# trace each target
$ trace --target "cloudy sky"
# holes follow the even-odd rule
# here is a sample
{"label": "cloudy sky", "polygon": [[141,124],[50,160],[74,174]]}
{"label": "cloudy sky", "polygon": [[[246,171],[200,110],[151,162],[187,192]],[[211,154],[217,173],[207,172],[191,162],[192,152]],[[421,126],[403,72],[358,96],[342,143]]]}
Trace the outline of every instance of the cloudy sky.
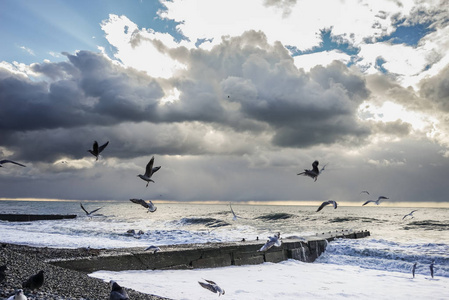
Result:
{"label": "cloudy sky", "polygon": [[[358,205],[368,198],[359,191],[369,190],[373,198],[385,194],[391,203],[420,202],[449,205],[449,1],[357,0],[326,1],[308,0],[229,0],[53,1],[5,0],[0,3],[0,153],[0,159],[11,159],[26,164],[25,168],[6,163],[0,170],[0,198],[45,198],[91,200],[117,200],[133,198],[185,201],[318,201],[330,199]],[[160,169],[149,187],[139,177],[152,155]],[[314,159],[327,166],[317,181],[295,174],[310,168]],[[96,139],[100,144],[111,141],[98,161],[88,151]]]}

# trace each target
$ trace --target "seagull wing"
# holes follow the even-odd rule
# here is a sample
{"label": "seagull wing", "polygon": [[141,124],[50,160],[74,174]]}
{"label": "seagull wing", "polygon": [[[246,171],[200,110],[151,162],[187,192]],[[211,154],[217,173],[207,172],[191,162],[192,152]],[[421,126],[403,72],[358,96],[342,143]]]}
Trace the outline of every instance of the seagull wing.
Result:
{"label": "seagull wing", "polygon": [[[107,141],[107,142],[98,148],[98,153],[102,152],[106,147],[109,143],[109,141]],[[98,147],[98,144],[97,145]]]}
{"label": "seagull wing", "polygon": [[158,171],[161,167],[162,166],[156,166],[158,167],[153,167],[152,170],[152,174],[153,174]]}
{"label": "seagull wing", "polygon": [[379,200],[386,199],[390,199],[387,197],[383,196],[379,196],[378,199]]}
{"label": "seagull wing", "polygon": [[27,167],[24,165],[11,160],[1,160],[0,163],[0,165],[6,163],[10,163],[18,165],[23,167]]}
{"label": "seagull wing", "polygon": [[198,282],[202,287],[209,290],[214,293],[215,293],[218,291],[210,284],[205,283],[201,282]]}
{"label": "seagull wing", "polygon": [[145,176],[150,177],[151,177],[153,170],[152,172],[153,168],[154,160],[154,155],[150,160],[146,167]]}
{"label": "seagull wing", "polygon": [[376,202],[373,200],[369,200],[367,201],[363,204],[361,205],[364,206],[371,202]]}
{"label": "seagull wing", "polygon": [[90,214],[92,214],[96,212],[102,208],[102,207],[95,209],[90,212]]}
{"label": "seagull wing", "polygon": [[130,199],[131,202],[142,205],[143,206],[146,208],[149,208],[148,204],[143,200],[141,199]]}
{"label": "seagull wing", "polygon": [[320,174],[324,171],[326,166],[328,165],[326,163],[321,169],[319,172]]}
{"label": "seagull wing", "polygon": [[331,204],[329,201],[324,201],[319,207],[316,212],[318,212],[323,209],[326,205]]}
{"label": "seagull wing", "polygon": [[203,279],[210,284],[217,285],[214,281]]}
{"label": "seagull wing", "polygon": [[337,207],[337,202],[333,200],[329,200],[329,202],[328,200],[329,204],[332,204],[335,210]]}
{"label": "seagull wing", "polygon": [[89,213],[84,207],[81,202],[80,205],[80,206],[84,212],[88,215]]}

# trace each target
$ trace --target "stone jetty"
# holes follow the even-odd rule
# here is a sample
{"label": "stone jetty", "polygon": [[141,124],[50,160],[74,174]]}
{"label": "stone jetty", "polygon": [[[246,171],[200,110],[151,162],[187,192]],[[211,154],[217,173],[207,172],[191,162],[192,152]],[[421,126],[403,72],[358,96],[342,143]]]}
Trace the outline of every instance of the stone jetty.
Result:
{"label": "stone jetty", "polygon": [[0,214],[0,220],[4,221],[15,222],[26,222],[30,221],[49,220],[71,219],[73,219],[77,217],[77,215],[71,214],[67,215],[49,214]]}
{"label": "stone jetty", "polygon": [[306,262],[312,262],[324,252],[329,242],[339,238],[357,239],[366,237],[370,235],[370,231],[342,231],[338,232],[319,233],[314,236],[303,237],[288,237],[282,238],[282,245],[278,247],[273,247],[264,252],[257,251],[264,245],[265,240],[218,243],[190,244],[182,245],[160,246],[161,250],[156,253],[145,251],[141,248],[132,248],[108,250],[99,250],[97,255],[88,257],[65,259],[57,259],[48,262],[54,265],[86,273],[90,273],[100,270],[118,271],[129,270],[148,270],[210,268],[237,265],[260,264],[264,262],[271,262],[275,263],[290,259],[294,259]]}

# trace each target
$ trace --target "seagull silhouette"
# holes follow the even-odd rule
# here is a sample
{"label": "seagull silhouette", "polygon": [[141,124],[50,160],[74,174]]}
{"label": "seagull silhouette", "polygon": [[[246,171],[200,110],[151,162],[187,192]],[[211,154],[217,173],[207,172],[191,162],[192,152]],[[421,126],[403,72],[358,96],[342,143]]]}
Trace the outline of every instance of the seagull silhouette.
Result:
{"label": "seagull silhouette", "polygon": [[370,195],[370,193],[368,191],[364,190],[360,192],[360,194],[365,193],[368,195]]}
{"label": "seagull silhouette", "polygon": [[139,204],[148,209],[147,213],[150,212],[154,213],[157,209],[152,202],[152,201],[147,202],[141,199],[130,199],[130,201],[134,203]]}
{"label": "seagull silhouette", "polygon": [[8,163],[10,163],[18,165],[23,167],[27,167],[26,166],[20,163],[12,161],[13,160],[1,160],[0,163],[0,167],[3,167],[3,164]]}
{"label": "seagull silhouette", "polygon": [[154,183],[154,182],[151,178],[154,173],[158,171],[161,167],[162,166],[154,167],[153,169],[154,159],[154,155],[150,160],[146,167],[146,169],[144,175],[138,174],[140,175],[136,175],[142,179],[142,180],[147,181],[147,184],[146,186],[147,188],[150,181]]}
{"label": "seagull silhouette", "polygon": [[296,175],[301,175],[310,177],[316,181],[319,175],[324,171],[327,164],[323,166],[323,167],[320,171],[318,168],[319,162],[320,161],[316,160],[312,163],[312,169],[310,170],[304,169],[304,172],[299,173]]}
{"label": "seagull silhouette", "polygon": [[337,207],[337,202],[333,200],[327,200],[329,201],[324,201],[319,207],[316,212],[318,212],[324,208],[326,206],[330,204],[333,205],[334,209],[338,208]]}
{"label": "seagull silhouette", "polygon": [[376,204],[377,205],[379,205],[381,200],[388,199],[390,199],[384,196],[379,196],[377,200],[369,200],[367,201],[363,204],[361,205],[363,206],[367,204],[372,202]]}
{"label": "seagull silhouette", "polygon": [[229,204],[230,206],[230,208],[233,215],[233,220],[235,221],[239,218],[243,219],[247,219],[248,218],[244,218],[236,215],[232,208],[231,203]]}
{"label": "seagull silhouette", "polygon": [[82,204],[81,202],[80,205],[80,206],[82,209],[86,214],[86,215],[90,217],[91,215],[102,208],[102,207],[95,209],[89,212],[86,210]]}
{"label": "seagull silhouette", "polygon": [[106,142],[106,143],[99,147],[97,141],[94,141],[93,146],[93,150],[88,150],[88,152],[89,152],[96,157],[96,162],[98,159],[100,154],[106,147],[109,143],[109,141]]}
{"label": "seagull silhouette", "polygon": [[204,288],[208,290],[209,290],[214,293],[218,293],[219,295],[219,296],[223,294],[224,296],[225,292],[226,291],[219,286],[213,281],[204,279],[207,283],[202,282],[198,281],[199,284]]}
{"label": "seagull silhouette", "polygon": [[402,220],[405,219],[407,216],[411,216],[409,217],[414,218],[413,213],[417,211],[418,210],[414,210],[410,212],[410,213],[403,216]]}

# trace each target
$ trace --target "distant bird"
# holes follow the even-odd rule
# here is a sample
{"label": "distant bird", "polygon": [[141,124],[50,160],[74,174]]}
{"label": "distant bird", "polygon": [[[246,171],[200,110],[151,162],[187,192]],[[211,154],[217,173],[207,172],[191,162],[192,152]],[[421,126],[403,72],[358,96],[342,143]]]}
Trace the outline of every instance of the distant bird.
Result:
{"label": "distant bird", "polygon": [[335,210],[337,207],[337,202],[333,200],[327,200],[329,201],[324,201],[319,207],[316,212],[318,212],[323,209],[326,205],[332,204]]}
{"label": "distant bird", "polygon": [[301,175],[310,177],[314,179],[314,181],[316,181],[319,175],[324,171],[327,164],[323,166],[324,167],[320,170],[318,169],[319,161],[315,160],[312,164],[312,169],[310,170],[304,169],[304,172],[299,173],[296,175]]}
{"label": "distant bird", "polygon": [[35,290],[41,288],[44,283],[44,271],[42,270],[40,270],[37,274],[30,276],[27,280],[22,283],[22,288],[28,288],[32,290]]}
{"label": "distant bird", "polygon": [[20,163],[12,161],[13,160],[1,160],[0,163],[0,167],[3,167],[3,164],[8,163],[10,163],[18,165],[23,167],[27,167],[26,166]]}
{"label": "distant bird", "polygon": [[199,284],[204,288],[208,290],[209,290],[214,293],[218,293],[219,296],[223,294],[223,295],[225,294],[225,290],[223,289],[214,282],[210,280],[206,280],[204,279],[207,283],[202,282],[198,281]]}
{"label": "distant bird", "polygon": [[95,209],[89,212],[86,210],[82,204],[81,202],[80,205],[80,206],[82,209],[86,214],[86,215],[90,217],[91,215],[101,209],[102,207]]}
{"label": "distant bird", "polygon": [[93,150],[88,150],[88,152],[89,152],[96,157],[96,160],[98,160],[100,154],[106,147],[109,143],[109,141],[106,142],[106,143],[99,147],[97,141],[94,141],[93,148]]}
{"label": "distant bird", "polygon": [[412,271],[413,278],[415,278],[415,274],[417,263],[416,262],[413,264]]}
{"label": "distant bird", "polygon": [[360,194],[365,193],[368,195],[370,195],[370,193],[368,191],[364,190],[360,192]]}
{"label": "distant bird", "polygon": [[17,289],[15,292],[15,294],[8,298],[6,299],[9,300],[27,300],[27,297],[23,294],[23,290],[21,289]]}
{"label": "distant bird", "polygon": [[109,300],[129,300],[129,297],[125,289],[123,288],[118,284],[115,281],[111,280],[110,283],[111,290]]}
{"label": "distant bird", "polygon": [[150,250],[154,252],[152,253],[155,253],[161,250],[159,247],[151,245],[152,246],[150,246],[143,250],[146,251],[150,251]]}
{"label": "distant bird", "polygon": [[417,211],[418,210],[414,210],[410,212],[410,213],[403,216],[402,220],[405,219],[407,216],[411,216],[409,217],[414,218],[413,213]]}
{"label": "distant bird", "polygon": [[2,265],[4,266],[0,266],[0,283],[4,281],[5,281],[6,277],[6,272],[5,272],[8,268],[7,269],[7,265]]}
{"label": "distant bird", "polygon": [[150,160],[146,167],[145,173],[144,175],[138,174],[140,175],[136,175],[142,179],[142,180],[147,181],[147,184],[146,186],[147,188],[150,181],[154,183],[154,182],[151,178],[154,173],[158,171],[161,167],[162,166],[154,167],[153,169],[154,159],[154,155]]}
{"label": "distant bird", "polygon": [[130,201],[134,203],[139,204],[148,209],[147,213],[150,212],[154,213],[157,209],[157,207],[155,207],[151,200],[148,203],[141,199],[130,199]]}
{"label": "distant bird", "polygon": [[268,237],[268,238],[267,242],[257,251],[261,252],[269,250],[270,248],[274,246],[279,247],[281,246],[280,235],[280,233],[277,234],[272,237]]}
{"label": "distant bird", "polygon": [[235,221],[239,218],[243,219],[247,219],[236,215],[232,208],[231,203],[229,204],[230,206],[230,208],[233,215],[233,220]]}
{"label": "distant bird", "polygon": [[430,269],[431,277],[434,278],[434,265],[435,261],[432,261],[429,267]]}
{"label": "distant bird", "polygon": [[381,200],[388,199],[390,199],[384,196],[379,196],[377,200],[369,200],[367,201],[363,204],[361,205],[363,206],[369,203],[373,202],[377,205],[379,205]]}

